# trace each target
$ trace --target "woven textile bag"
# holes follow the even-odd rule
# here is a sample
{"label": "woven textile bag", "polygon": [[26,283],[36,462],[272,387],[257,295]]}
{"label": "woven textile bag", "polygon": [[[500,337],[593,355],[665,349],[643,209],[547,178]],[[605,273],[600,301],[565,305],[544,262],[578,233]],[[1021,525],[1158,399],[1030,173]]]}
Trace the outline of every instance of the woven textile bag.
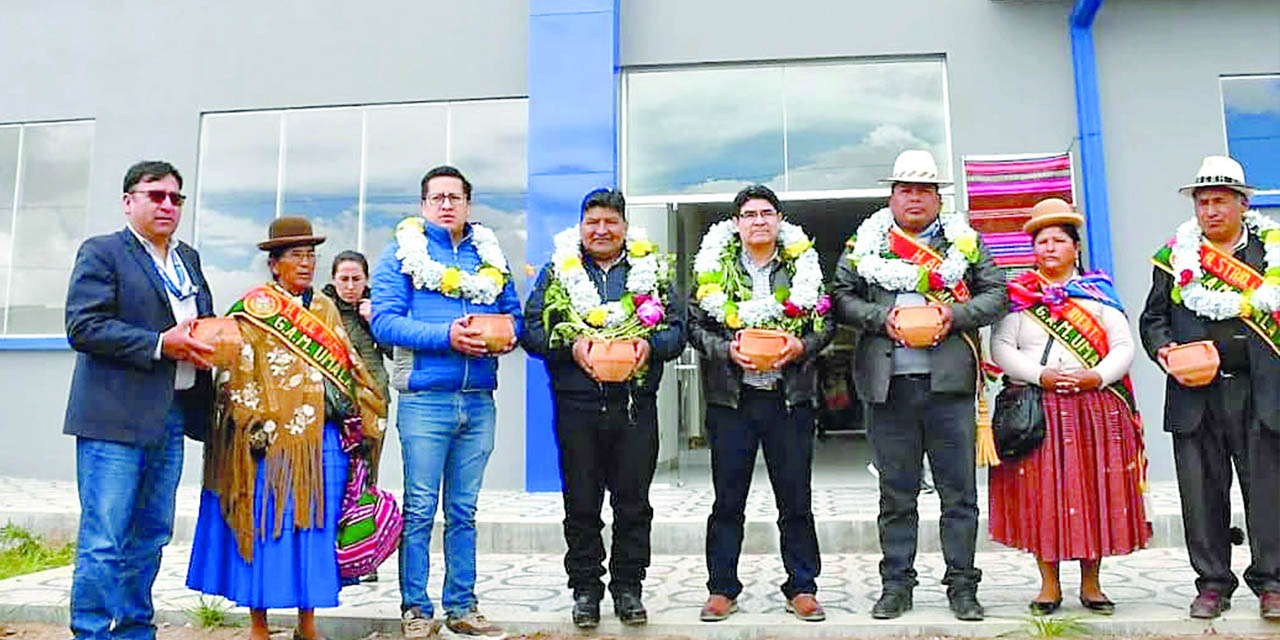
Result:
{"label": "woven textile bag", "polygon": [[375,486],[369,479],[369,468],[365,458],[359,418],[346,420],[342,433],[343,449],[349,453],[351,462],[348,481],[338,522],[337,541],[337,558],[341,578],[356,578],[373,573],[398,547],[403,527],[403,516],[392,493]]}

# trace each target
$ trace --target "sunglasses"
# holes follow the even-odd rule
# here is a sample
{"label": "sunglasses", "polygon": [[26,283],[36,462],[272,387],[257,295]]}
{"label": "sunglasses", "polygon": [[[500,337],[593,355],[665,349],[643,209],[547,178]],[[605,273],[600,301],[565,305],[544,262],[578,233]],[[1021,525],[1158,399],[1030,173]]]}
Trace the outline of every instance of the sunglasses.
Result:
{"label": "sunglasses", "polygon": [[187,197],[181,193],[161,190],[134,190],[129,193],[136,194],[145,194],[154,204],[163,204],[167,198],[174,206],[182,206]]}

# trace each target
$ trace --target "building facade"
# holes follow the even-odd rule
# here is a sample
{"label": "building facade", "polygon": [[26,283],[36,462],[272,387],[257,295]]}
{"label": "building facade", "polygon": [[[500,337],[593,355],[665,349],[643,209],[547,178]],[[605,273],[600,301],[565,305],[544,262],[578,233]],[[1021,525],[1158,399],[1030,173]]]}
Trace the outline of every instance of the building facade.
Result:
{"label": "building facade", "polygon": [[[759,0],[486,0],[368,6],[336,2],[111,3],[95,0],[69,6],[29,3],[6,7],[0,31],[0,305],[0,400],[7,409],[0,423],[0,475],[73,479],[73,441],[60,433],[73,358],[62,332],[63,298],[76,247],[85,237],[122,227],[118,188],[125,167],[142,158],[168,159],[184,173],[189,200],[179,235],[199,248],[219,308],[268,274],[255,244],[278,214],[305,213],[328,235],[321,262],[345,248],[380,253],[398,219],[416,213],[418,181],[427,168],[444,162],[459,166],[476,184],[474,218],[495,227],[525,295],[532,272],[549,259],[553,234],[576,221],[580,197],[593,187],[618,185],[628,194],[630,219],[687,261],[700,235],[743,184],[764,181],[780,193],[790,213],[817,234],[827,266],[859,218],[881,206],[888,192],[878,183],[901,148],[929,147],[946,173],[958,178],[966,156],[1071,152],[1076,201],[1089,218],[1088,251],[1098,264],[1110,264],[1125,304],[1139,309],[1150,281],[1149,255],[1193,209],[1175,188],[1191,179],[1202,155],[1231,152],[1265,191],[1255,204],[1276,205],[1280,195],[1280,5],[1270,0],[1080,0],[901,0],[897,2],[799,0],[781,5]],[[541,364],[518,351],[501,359],[498,442],[485,486],[549,491],[558,488],[548,393]],[[672,366],[661,399],[663,462],[675,467],[699,440],[697,382],[688,359]],[[1141,357],[1133,372],[1146,422],[1152,476],[1172,478],[1171,451],[1160,425],[1163,376]],[[961,179],[948,205],[965,209]],[[187,464],[186,481],[198,481],[199,464]],[[400,465],[384,465],[394,486]]]}

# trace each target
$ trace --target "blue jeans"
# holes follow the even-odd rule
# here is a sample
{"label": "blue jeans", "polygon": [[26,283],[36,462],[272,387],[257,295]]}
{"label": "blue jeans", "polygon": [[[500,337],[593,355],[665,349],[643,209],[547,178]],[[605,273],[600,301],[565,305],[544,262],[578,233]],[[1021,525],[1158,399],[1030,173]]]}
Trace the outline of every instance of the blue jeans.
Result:
{"label": "blue jeans", "polygon": [[433,607],[426,591],[429,569],[430,537],[443,480],[445,528],[444,539],[445,574],[442,603],[446,615],[464,615],[475,606],[476,554],[475,514],[478,496],[488,459],[494,447],[496,410],[490,391],[451,392],[419,391],[400,394],[397,422],[404,464],[404,528],[399,559],[402,608],[418,606],[427,617],[433,615]]}
{"label": "blue jeans", "polygon": [[78,543],[71,593],[70,627],[76,638],[120,638],[150,640],[154,638],[152,587],[159,568],[162,548],[171,540],[174,519],[175,497],[183,462],[183,409],[176,400],[166,414],[164,440],[151,446],[144,446],[78,437],[76,446],[78,490],[81,510]]}

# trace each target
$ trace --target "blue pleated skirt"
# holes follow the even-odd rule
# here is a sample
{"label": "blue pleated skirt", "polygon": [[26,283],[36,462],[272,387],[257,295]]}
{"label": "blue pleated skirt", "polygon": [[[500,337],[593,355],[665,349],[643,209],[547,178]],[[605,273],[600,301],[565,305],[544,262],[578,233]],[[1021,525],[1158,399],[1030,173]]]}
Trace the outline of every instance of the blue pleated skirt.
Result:
{"label": "blue pleated skirt", "polygon": [[187,576],[187,587],[200,592],[223,596],[241,606],[260,609],[337,607],[340,582],[336,556],[336,532],[348,471],[348,457],[341,449],[337,424],[327,423],[323,437],[324,515],[322,528],[294,529],[292,499],[284,507],[282,532],[279,538],[274,537],[274,500],[267,505],[265,520],[261,520],[262,511],[264,468],[260,464],[257,469],[254,513],[256,530],[266,530],[266,537],[255,537],[252,563],[246,563],[238,552],[235,535],[222,516],[218,496],[207,490],[203,491]]}

